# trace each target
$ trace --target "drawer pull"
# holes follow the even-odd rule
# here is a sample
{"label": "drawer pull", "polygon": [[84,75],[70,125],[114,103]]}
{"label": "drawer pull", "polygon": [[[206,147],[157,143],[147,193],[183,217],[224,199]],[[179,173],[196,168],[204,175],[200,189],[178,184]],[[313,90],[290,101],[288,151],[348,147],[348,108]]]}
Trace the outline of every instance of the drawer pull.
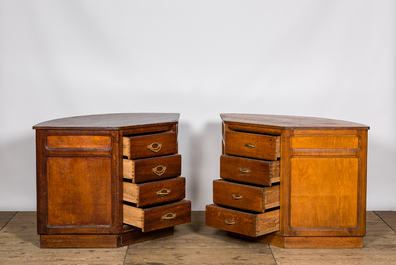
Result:
{"label": "drawer pull", "polygon": [[151,151],[156,153],[160,151],[162,147],[162,144],[161,144],[157,142],[155,142],[151,143],[149,146],[148,144],[148,149],[151,150]]}
{"label": "drawer pull", "polygon": [[159,176],[163,175],[166,170],[166,167],[161,165],[159,165],[153,168],[152,169],[152,170],[155,174]]}
{"label": "drawer pull", "polygon": [[243,198],[243,196],[239,194],[232,194],[232,196],[235,200],[239,200]]}
{"label": "drawer pull", "polygon": [[235,223],[235,221],[228,219],[226,219],[225,222],[227,225],[234,225]]}
{"label": "drawer pull", "polygon": [[255,148],[255,145],[250,143],[247,143],[244,145],[245,147],[250,149]]}
{"label": "drawer pull", "polygon": [[157,195],[164,196],[169,195],[171,192],[172,191],[165,188],[163,189],[162,189],[158,191],[157,190]]}
{"label": "drawer pull", "polygon": [[244,174],[252,172],[249,170],[250,169],[245,168],[239,168],[239,171]]}
{"label": "drawer pull", "polygon": [[168,213],[163,216],[162,217],[163,220],[171,220],[175,218],[176,217],[176,213]]}

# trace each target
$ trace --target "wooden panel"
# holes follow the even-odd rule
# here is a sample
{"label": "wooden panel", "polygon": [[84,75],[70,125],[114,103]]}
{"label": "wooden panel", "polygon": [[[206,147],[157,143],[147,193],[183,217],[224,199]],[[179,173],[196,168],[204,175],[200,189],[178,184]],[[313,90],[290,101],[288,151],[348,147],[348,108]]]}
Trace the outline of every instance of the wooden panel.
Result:
{"label": "wooden panel", "polygon": [[[112,225],[111,198],[111,157],[49,157],[47,161],[48,209],[48,225],[53,228],[69,227],[82,228],[104,226],[110,227]],[[67,233],[67,229],[62,232]]]}
{"label": "wooden panel", "polygon": [[225,131],[225,154],[268,160],[277,160],[278,157],[280,157],[280,136],[265,135],[259,134],[245,133],[230,131]]}
{"label": "wooden panel", "polygon": [[213,183],[213,202],[216,204],[230,207],[234,208],[247,210],[257,212],[263,212],[267,209],[279,206],[279,186],[268,187],[266,188],[252,186],[229,182],[222,180],[214,180]]}
{"label": "wooden panel", "polygon": [[143,232],[147,232],[165,228],[170,227],[181,224],[191,222],[191,202],[187,200],[184,200],[177,202],[155,207],[147,208],[138,208],[124,204],[124,223],[141,228]]}
{"label": "wooden panel", "polygon": [[96,149],[107,148],[107,149],[111,148],[111,138],[108,136],[101,136],[93,135],[89,136],[75,135],[69,135],[65,136],[59,135],[52,135],[47,137],[47,147],[50,149]]}
{"label": "wooden panel", "polygon": [[220,158],[220,177],[224,179],[236,181],[246,183],[248,183],[266,186],[271,186],[272,184],[280,181],[280,161],[267,161],[245,158],[222,155]]}
{"label": "wooden panel", "polygon": [[162,157],[134,160],[130,160],[124,159],[123,164],[124,165],[123,172],[123,177],[132,180],[132,183],[140,183],[165,179],[181,176],[181,155],[171,155]]}
{"label": "wooden panel", "polygon": [[293,228],[306,228],[310,230],[330,230],[336,228],[356,228],[358,224],[357,221],[358,188],[358,159],[350,157],[348,158],[339,158],[325,157],[321,158],[299,157],[291,158],[291,200],[290,223]]}
{"label": "wooden panel", "polygon": [[171,180],[158,181],[140,184],[136,184],[125,182],[123,183],[124,189],[124,201],[128,201],[137,204],[137,207],[144,207],[172,202],[184,199],[185,195],[185,178],[181,177],[170,179]]}
{"label": "wooden panel", "polygon": [[118,235],[40,235],[40,247],[43,248],[113,248],[117,247]]}
{"label": "wooden panel", "polygon": [[173,132],[168,132],[164,133],[152,134],[147,135],[137,136],[132,136],[130,137],[124,136],[123,141],[123,155],[131,159],[147,158],[152,157],[174,154],[177,153],[177,133]]}
{"label": "wooden panel", "polygon": [[341,135],[339,136],[295,136],[291,138],[291,145],[293,149],[355,149],[359,147],[359,141],[358,137],[354,136],[349,136]]}
{"label": "wooden panel", "polygon": [[213,204],[206,206],[206,225],[212,227],[224,230],[254,237],[273,232],[279,230],[279,210],[275,210],[267,213],[255,214],[239,211],[234,210],[225,208]]}

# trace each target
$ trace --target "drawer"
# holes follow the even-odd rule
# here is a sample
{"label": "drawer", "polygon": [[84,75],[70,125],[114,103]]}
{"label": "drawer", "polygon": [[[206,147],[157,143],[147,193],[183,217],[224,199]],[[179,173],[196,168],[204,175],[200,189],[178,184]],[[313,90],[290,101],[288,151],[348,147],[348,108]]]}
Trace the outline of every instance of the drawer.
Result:
{"label": "drawer", "polygon": [[164,133],[152,134],[147,135],[133,136],[127,137],[129,136],[123,136],[123,155],[131,159],[135,159],[153,157],[174,154],[178,152],[177,143],[177,133],[173,132],[168,132]]}
{"label": "drawer", "polygon": [[225,208],[213,204],[206,206],[206,226],[208,226],[232,232],[249,236],[255,237],[274,232],[279,230],[279,210],[275,210],[268,212],[257,214],[248,213]]}
{"label": "drawer", "polygon": [[172,179],[160,181],[151,182],[140,184],[136,184],[127,182],[123,182],[123,200],[128,202],[135,203],[137,207],[144,207],[162,204],[181,200],[185,198],[185,177],[178,177]]}
{"label": "drawer", "polygon": [[268,209],[280,206],[280,191],[279,186],[266,187],[262,187],[252,186],[242,184],[234,183],[222,180],[215,180],[213,183],[213,203],[220,205],[240,209],[256,212],[263,212]]}
{"label": "drawer", "polygon": [[147,232],[182,224],[191,222],[191,202],[187,200],[183,200],[178,202],[167,204],[162,206],[158,206],[144,209],[124,204],[123,207],[123,222],[130,225],[141,228],[143,232]]}
{"label": "drawer", "polygon": [[134,160],[123,159],[123,177],[132,181],[132,183],[141,183],[150,181],[161,180],[181,176],[181,155],[169,155],[171,156],[166,156],[154,158],[150,158]]}
{"label": "drawer", "polygon": [[268,160],[277,160],[280,156],[280,136],[267,135],[259,134],[246,133],[231,131],[225,131],[225,154],[253,158]]}
{"label": "drawer", "polygon": [[224,179],[232,180],[240,182],[248,183],[266,186],[270,186],[274,183],[280,182],[280,161],[269,161],[253,159],[222,155],[220,158],[220,177]]}

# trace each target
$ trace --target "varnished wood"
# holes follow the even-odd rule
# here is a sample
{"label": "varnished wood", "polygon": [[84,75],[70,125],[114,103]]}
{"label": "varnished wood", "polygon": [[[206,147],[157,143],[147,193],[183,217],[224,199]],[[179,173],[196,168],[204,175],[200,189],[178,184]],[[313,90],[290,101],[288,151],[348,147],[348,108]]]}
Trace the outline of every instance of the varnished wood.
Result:
{"label": "varnished wood", "polygon": [[238,157],[225,155],[220,156],[220,177],[224,179],[246,183],[261,185],[265,186],[269,186],[280,181],[280,161],[268,161]]}
{"label": "varnished wood", "polygon": [[132,225],[141,228],[143,232],[148,232],[169,227],[186,223],[191,222],[191,202],[187,200],[177,202],[148,208],[139,208],[127,205],[124,204],[124,223]]}
{"label": "varnished wood", "polygon": [[279,206],[279,190],[280,192],[279,186],[265,187],[260,187],[229,182],[222,180],[214,180],[213,183],[213,203],[223,206],[257,212],[263,212],[267,209],[270,209]]}
{"label": "varnished wood", "polygon": [[[169,156],[164,156],[152,158],[132,160],[126,159],[123,160],[124,169],[123,172],[123,177],[132,181],[132,183],[141,183],[146,182],[166,179],[176,177],[181,175],[181,155],[167,155]],[[166,167],[166,170],[160,175],[156,174],[153,170],[158,166]]]}
{"label": "varnished wood", "polygon": [[[150,134],[151,135],[134,136],[130,137],[124,136],[123,143],[124,146],[123,151],[123,155],[131,159],[137,159],[169,155],[177,153],[177,134],[174,132],[164,132],[166,133]],[[153,144],[157,145],[159,144],[161,145],[159,151],[157,152],[150,150],[149,146]]]}
{"label": "varnished wood", "polygon": [[135,203],[137,207],[146,207],[156,205],[161,205],[167,203],[181,200],[185,198],[185,178],[180,177],[167,180],[144,183],[140,184],[136,184],[124,182],[124,201]]}

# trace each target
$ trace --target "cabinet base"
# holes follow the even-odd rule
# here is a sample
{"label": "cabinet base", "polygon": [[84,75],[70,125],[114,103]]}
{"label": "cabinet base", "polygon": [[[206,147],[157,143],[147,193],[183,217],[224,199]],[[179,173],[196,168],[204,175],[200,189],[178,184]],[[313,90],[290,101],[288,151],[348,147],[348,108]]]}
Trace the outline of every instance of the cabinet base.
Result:
{"label": "cabinet base", "polygon": [[174,231],[173,227],[163,229],[150,232],[144,233],[138,228],[130,230],[121,234],[111,235],[40,235],[40,247],[43,248],[114,248],[142,242],[162,237],[173,235]]}
{"label": "cabinet base", "polygon": [[228,232],[228,235],[236,237],[259,242],[277,246],[285,248],[363,248],[363,237],[287,237],[283,236],[278,233],[273,233],[257,237],[251,237],[234,233]]}

